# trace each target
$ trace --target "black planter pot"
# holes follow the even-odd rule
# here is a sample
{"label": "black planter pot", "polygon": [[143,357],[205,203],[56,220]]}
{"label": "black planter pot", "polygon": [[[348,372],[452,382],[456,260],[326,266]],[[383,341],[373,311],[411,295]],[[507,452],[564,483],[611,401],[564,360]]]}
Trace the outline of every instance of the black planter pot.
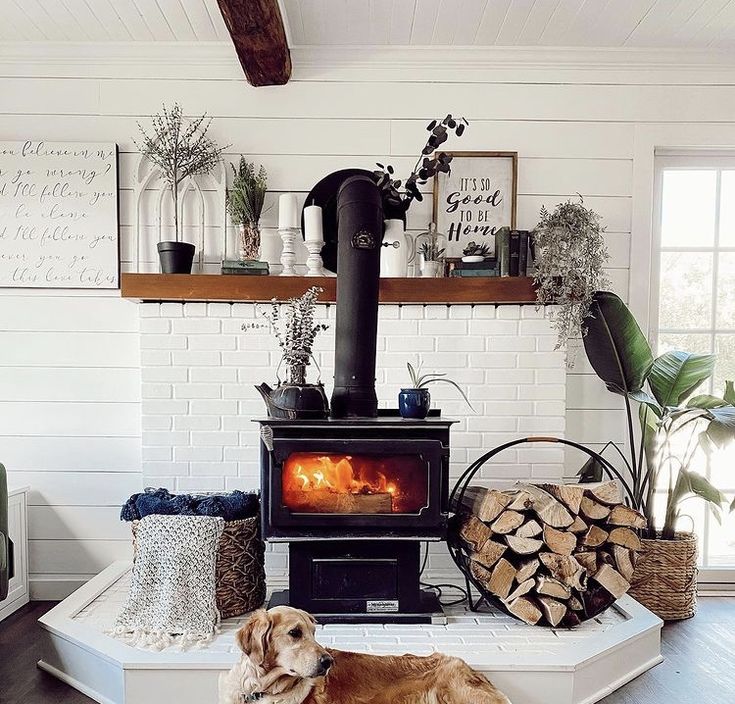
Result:
{"label": "black planter pot", "polygon": [[191,272],[195,249],[194,245],[186,242],[166,241],[157,244],[162,273],[169,274],[190,274]]}
{"label": "black planter pot", "polygon": [[400,414],[403,418],[418,419],[424,419],[428,414],[430,407],[431,400],[429,391],[425,388],[403,388],[399,394],[399,410]]}

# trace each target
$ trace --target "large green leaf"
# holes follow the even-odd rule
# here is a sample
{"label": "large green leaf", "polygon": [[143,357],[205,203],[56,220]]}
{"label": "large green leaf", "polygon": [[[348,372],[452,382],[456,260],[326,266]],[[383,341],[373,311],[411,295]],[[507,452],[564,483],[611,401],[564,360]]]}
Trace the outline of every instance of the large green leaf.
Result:
{"label": "large green leaf", "polygon": [[664,411],[656,400],[643,390],[639,390],[627,394],[629,398],[639,403],[648,407],[655,415],[655,417],[661,418]]}
{"label": "large green leaf", "polygon": [[681,404],[707,379],[711,376],[714,370],[715,356],[707,354],[697,354],[679,351],[670,351],[657,358],[653,363],[648,380],[653,394],[662,406],[677,406]]}
{"label": "large green leaf", "polygon": [[649,345],[635,319],[622,300],[612,292],[598,291],[594,295],[590,313],[584,320],[584,347],[591,365],[610,391],[624,395],[641,391],[653,364],[653,356]]}
{"label": "large green leaf", "polygon": [[695,495],[718,507],[727,500],[726,496],[715,487],[703,476],[693,471],[683,469],[679,471],[677,479],[671,498],[671,505],[676,506],[685,498],[690,495]]}
{"label": "large green leaf", "polygon": [[731,381],[726,381],[725,391],[723,396],[724,400],[733,405],[735,405],[735,384]]}
{"label": "large green leaf", "polygon": [[714,443],[718,447],[722,447],[727,445],[735,439],[735,406],[728,405],[720,407],[707,409],[707,417],[710,421],[706,431],[708,436]]}
{"label": "large green leaf", "polygon": [[686,406],[688,408],[707,409],[716,408],[728,405],[727,401],[721,398],[708,394],[702,394],[700,395],[694,396],[687,401]]}

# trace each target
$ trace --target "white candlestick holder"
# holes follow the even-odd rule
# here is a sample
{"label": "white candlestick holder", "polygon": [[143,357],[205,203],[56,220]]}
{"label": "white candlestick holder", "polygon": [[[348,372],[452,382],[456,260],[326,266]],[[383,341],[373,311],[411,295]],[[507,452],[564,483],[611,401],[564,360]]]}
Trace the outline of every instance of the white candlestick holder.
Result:
{"label": "white candlestick holder", "polygon": [[282,265],[282,270],[279,276],[298,276],[294,267],[296,260],[295,243],[297,234],[299,234],[299,228],[279,228],[278,232],[282,240],[282,251],[280,261]]}
{"label": "white candlestick holder", "polygon": [[306,263],[308,272],[307,270],[306,277],[322,277],[327,275],[323,267],[323,261],[321,255],[321,251],[324,245],[324,239],[316,240],[315,239],[304,242],[309,253]]}

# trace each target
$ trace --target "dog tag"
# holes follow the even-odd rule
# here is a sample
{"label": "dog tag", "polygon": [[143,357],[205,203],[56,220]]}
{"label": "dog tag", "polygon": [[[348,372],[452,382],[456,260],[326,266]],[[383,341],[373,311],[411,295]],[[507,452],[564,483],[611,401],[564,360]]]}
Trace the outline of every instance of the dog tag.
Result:
{"label": "dog tag", "polygon": [[368,600],[366,603],[366,613],[393,613],[399,611],[399,604],[398,600]]}

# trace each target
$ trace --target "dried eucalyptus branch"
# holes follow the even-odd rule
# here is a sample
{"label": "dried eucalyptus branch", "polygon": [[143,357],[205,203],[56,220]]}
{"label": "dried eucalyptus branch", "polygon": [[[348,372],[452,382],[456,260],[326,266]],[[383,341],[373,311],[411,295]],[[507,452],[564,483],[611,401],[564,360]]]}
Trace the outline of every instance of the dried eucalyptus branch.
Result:
{"label": "dried eucalyptus branch", "polygon": [[566,348],[570,338],[577,336],[583,321],[589,314],[594,293],[610,286],[603,269],[609,257],[603,235],[600,215],[583,206],[583,200],[580,195],[580,203],[565,202],[558,205],[551,214],[543,205],[540,214],[540,221],[532,235],[535,248],[535,258],[536,272],[534,278],[537,289],[537,301],[539,305],[553,304],[557,307],[551,314],[551,321],[557,333],[556,349]]}
{"label": "dried eucalyptus branch", "polygon": [[[301,297],[289,299],[283,303],[274,298],[269,310],[259,312],[266,319],[282,351],[282,360],[289,369],[291,380],[303,379],[305,366],[309,366],[313,351],[313,346],[318,333],[328,329],[328,325],[315,322],[315,310],[318,297],[323,290],[319,287],[310,287]],[[245,330],[251,327],[258,327],[257,324],[244,324],[241,329]]]}
{"label": "dried eucalyptus branch", "polygon": [[423,197],[418,186],[424,185],[438,172],[450,174],[452,156],[442,152],[433,153],[448,139],[449,133],[453,131],[458,138],[462,135],[469,124],[465,118],[455,118],[449,113],[443,120],[431,120],[426,129],[430,134],[410,174],[404,181],[394,178],[394,169],[392,165],[375,164],[380,168],[372,173],[381,192],[385,217],[403,219],[413,200],[421,202]]}

